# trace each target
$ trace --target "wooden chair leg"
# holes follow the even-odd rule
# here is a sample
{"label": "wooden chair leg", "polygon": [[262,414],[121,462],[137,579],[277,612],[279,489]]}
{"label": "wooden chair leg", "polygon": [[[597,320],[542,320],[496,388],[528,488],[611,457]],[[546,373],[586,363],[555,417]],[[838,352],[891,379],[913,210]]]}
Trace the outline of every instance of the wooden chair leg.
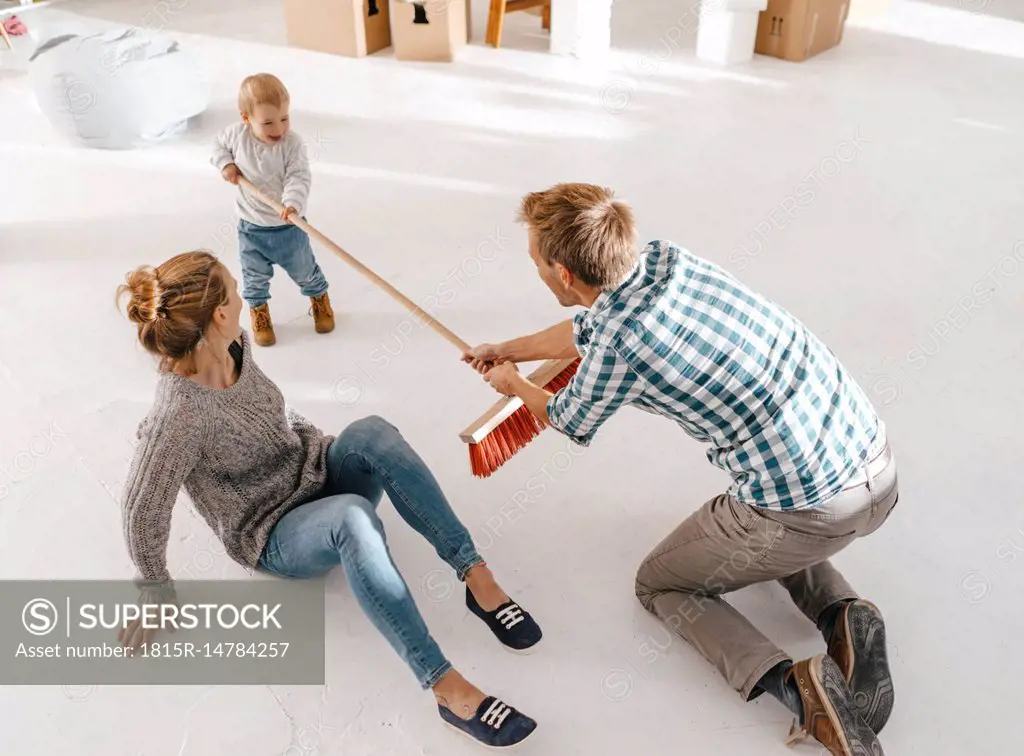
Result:
{"label": "wooden chair leg", "polygon": [[491,0],[487,31],[486,43],[491,45],[496,48],[500,47],[503,23],[505,12],[506,0]]}
{"label": "wooden chair leg", "polygon": [[546,30],[550,30],[551,26],[551,7],[550,3],[545,5],[543,9],[542,20],[542,28]]}

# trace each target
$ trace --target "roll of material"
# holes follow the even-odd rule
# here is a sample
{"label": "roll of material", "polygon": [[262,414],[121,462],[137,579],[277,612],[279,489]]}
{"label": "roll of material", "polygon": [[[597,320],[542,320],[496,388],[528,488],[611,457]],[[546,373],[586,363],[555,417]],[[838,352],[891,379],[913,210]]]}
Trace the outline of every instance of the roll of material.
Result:
{"label": "roll of material", "polygon": [[55,128],[67,137],[80,140],[89,146],[104,149],[130,149],[158,142],[186,131],[189,119],[207,110],[210,98],[209,83],[200,65],[173,38],[136,28],[124,28],[86,36],[70,34],[53,37],[42,42],[30,58],[29,74],[39,106]]}

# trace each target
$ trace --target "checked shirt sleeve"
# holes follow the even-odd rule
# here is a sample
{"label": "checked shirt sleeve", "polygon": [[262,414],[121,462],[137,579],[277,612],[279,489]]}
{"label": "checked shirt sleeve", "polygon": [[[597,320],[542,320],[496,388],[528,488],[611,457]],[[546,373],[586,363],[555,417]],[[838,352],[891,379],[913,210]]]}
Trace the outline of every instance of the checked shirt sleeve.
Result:
{"label": "checked shirt sleeve", "polygon": [[551,397],[547,406],[549,420],[552,426],[582,446],[588,446],[599,427],[622,406],[628,404],[642,392],[641,379],[614,349],[598,345],[592,345],[583,357],[576,374],[570,384]]}

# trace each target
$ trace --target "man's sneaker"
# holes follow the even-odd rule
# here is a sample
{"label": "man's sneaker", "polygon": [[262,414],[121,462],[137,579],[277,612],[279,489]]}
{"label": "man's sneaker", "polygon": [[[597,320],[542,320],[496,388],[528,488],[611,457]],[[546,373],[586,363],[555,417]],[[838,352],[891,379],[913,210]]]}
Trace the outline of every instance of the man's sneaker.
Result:
{"label": "man's sneaker", "polygon": [[317,333],[327,333],[333,331],[335,327],[334,315],[328,294],[326,293],[315,297],[310,297],[311,307],[311,311],[314,321],[315,329]]}
{"label": "man's sneaker", "polygon": [[438,709],[441,717],[449,725],[483,745],[492,748],[512,748],[521,743],[533,733],[537,726],[535,721],[493,696],[488,696],[481,704],[472,719],[468,720],[463,719],[452,712],[446,707],[439,704]]}
{"label": "man's sneaker", "polygon": [[786,745],[790,745],[809,736],[820,742],[833,756],[885,756],[881,745],[873,731],[856,712],[853,701],[853,696],[838,666],[831,657],[823,654],[794,664],[786,674],[786,683],[793,679],[798,687],[803,705],[803,725],[795,720]]}
{"label": "man's sneaker", "polygon": [[261,346],[269,346],[274,344],[276,340],[268,304],[265,303],[257,307],[250,307],[251,321],[254,339],[257,344]]}
{"label": "man's sneaker", "polygon": [[835,660],[852,692],[855,709],[875,733],[879,733],[890,717],[894,704],[894,687],[887,659],[886,634],[881,614],[875,605],[865,600],[857,600],[843,605],[839,612],[828,650],[829,656]]}
{"label": "man's sneaker", "polygon": [[491,612],[485,611],[478,603],[467,586],[466,593],[466,605],[473,613],[485,622],[502,644],[512,651],[523,653],[538,643],[542,637],[542,631],[530,615],[515,602],[510,600]]}

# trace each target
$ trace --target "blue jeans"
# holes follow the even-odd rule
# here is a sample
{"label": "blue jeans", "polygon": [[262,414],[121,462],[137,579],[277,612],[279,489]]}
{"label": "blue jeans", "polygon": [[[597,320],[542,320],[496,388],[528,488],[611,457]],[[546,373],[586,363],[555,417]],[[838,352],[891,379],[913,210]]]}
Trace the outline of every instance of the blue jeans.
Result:
{"label": "blue jeans", "polygon": [[300,288],[303,295],[309,297],[320,296],[328,290],[328,284],[311,248],[308,234],[297,226],[290,224],[274,227],[259,226],[240,219],[238,226],[240,256],[243,281],[243,297],[251,306],[256,307],[266,303],[270,298],[270,281],[274,273],[273,264],[280,265]]}
{"label": "blue jeans", "polygon": [[460,581],[471,567],[482,562],[469,534],[450,507],[434,476],[396,428],[374,415],[351,424],[333,442],[328,451],[328,479],[321,497],[296,507],[282,517],[271,532],[258,564],[266,570],[287,577],[300,578],[320,575],[341,564],[354,593],[364,612],[413,672],[423,689],[431,688],[451,667],[423,621],[408,587],[392,559],[376,508],[384,491],[402,518],[429,541],[441,558],[454,569]]}

